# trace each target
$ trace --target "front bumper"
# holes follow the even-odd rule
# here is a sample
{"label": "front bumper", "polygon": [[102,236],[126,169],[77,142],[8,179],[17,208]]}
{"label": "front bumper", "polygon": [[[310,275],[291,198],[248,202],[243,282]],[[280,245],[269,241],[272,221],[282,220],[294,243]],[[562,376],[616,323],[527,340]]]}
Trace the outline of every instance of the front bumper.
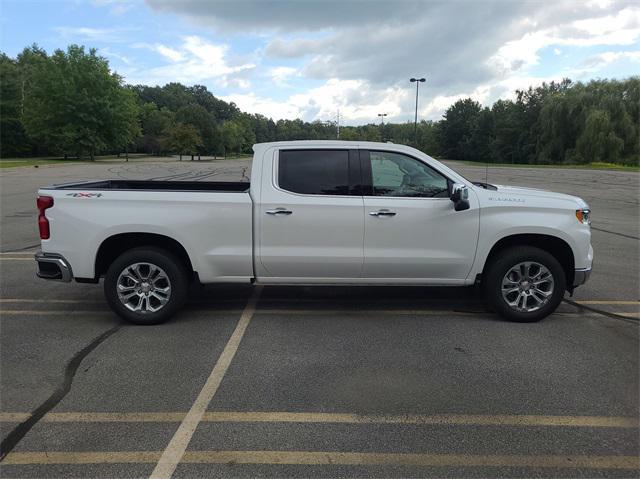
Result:
{"label": "front bumper", "polygon": [[592,269],[591,267],[587,268],[575,269],[573,287],[577,287],[584,284],[589,279]]}
{"label": "front bumper", "polygon": [[65,282],[70,282],[73,277],[71,266],[63,256],[58,254],[38,252],[35,257],[38,267],[38,269],[36,273],[39,278],[50,280]]}

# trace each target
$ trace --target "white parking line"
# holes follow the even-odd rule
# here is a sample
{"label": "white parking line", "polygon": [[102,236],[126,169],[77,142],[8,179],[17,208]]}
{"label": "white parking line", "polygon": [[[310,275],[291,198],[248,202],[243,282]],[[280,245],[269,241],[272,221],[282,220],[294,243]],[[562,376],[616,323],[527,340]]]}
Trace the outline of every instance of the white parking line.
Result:
{"label": "white parking line", "polygon": [[249,300],[234,331],[220,356],[204,386],[187,414],[181,423],[167,447],[162,454],[151,475],[150,479],[169,479],[172,475],[183,456],[189,443],[209,404],[217,391],[230,364],[238,349],[240,343],[253,316],[262,288],[261,286],[257,286]]}

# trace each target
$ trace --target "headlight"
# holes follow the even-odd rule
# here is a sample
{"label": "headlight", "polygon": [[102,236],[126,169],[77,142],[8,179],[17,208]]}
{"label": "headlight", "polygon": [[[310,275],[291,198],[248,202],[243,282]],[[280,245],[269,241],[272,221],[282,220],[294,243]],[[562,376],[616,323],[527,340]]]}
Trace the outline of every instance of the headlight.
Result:
{"label": "headlight", "polygon": [[576,210],[576,217],[580,222],[584,224],[589,225],[591,224],[591,220],[590,217],[591,213],[590,209],[584,208]]}

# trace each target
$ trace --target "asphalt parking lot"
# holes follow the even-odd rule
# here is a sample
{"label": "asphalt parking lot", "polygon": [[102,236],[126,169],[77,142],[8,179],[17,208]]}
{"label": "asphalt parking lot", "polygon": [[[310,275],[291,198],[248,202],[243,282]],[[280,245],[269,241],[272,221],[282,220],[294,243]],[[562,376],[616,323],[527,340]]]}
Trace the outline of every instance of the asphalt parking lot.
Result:
{"label": "asphalt parking lot", "polygon": [[[94,178],[236,180],[248,175],[248,161],[181,162],[157,161],[4,169],[0,174],[2,218],[0,225],[0,420],[3,445],[11,450],[0,465],[1,477],[150,477],[286,477],[637,477],[640,470],[638,328],[640,286],[639,173],[629,172],[517,168],[491,168],[488,182],[544,188],[579,195],[592,207],[595,268],[590,281],[564,302],[555,314],[535,325],[506,323],[486,311],[474,290],[442,288],[336,288],[213,286],[193,288],[187,308],[167,324],[151,327],[126,325],[107,309],[100,286],[38,281],[32,256],[38,242],[35,220],[35,191],[39,185]],[[485,168],[456,166],[468,178],[485,180]]]}

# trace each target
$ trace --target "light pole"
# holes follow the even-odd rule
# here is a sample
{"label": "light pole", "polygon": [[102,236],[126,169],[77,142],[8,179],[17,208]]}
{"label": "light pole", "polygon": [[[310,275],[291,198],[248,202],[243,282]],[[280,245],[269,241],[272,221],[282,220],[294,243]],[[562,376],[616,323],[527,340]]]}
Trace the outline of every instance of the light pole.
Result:
{"label": "light pole", "polygon": [[424,82],[427,80],[424,78],[412,78],[411,77],[410,82],[415,82],[416,84],[416,104],[415,109],[414,132],[414,142],[417,147],[417,122],[418,106],[419,84],[419,83]]}
{"label": "light pole", "polygon": [[380,130],[381,140],[384,141],[384,117],[387,116],[387,113],[378,113],[377,116],[381,118],[381,123]]}

